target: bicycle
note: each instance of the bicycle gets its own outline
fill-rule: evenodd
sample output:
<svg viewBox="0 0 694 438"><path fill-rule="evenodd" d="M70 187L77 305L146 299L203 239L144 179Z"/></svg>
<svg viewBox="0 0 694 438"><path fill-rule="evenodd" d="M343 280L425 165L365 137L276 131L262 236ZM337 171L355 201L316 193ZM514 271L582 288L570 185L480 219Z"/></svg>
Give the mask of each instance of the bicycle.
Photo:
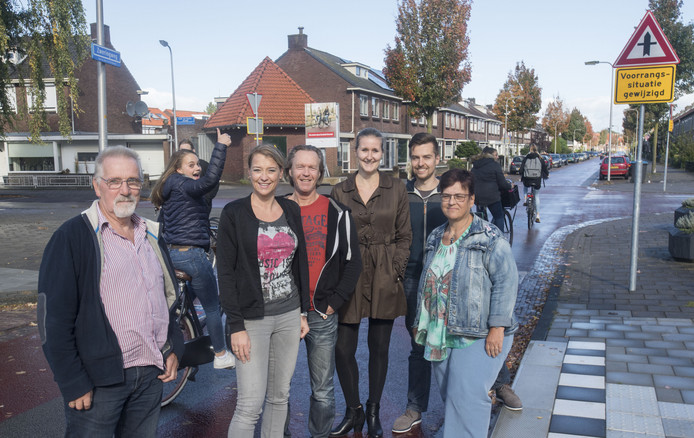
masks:
<svg viewBox="0 0 694 438"><path fill-rule="evenodd" d="M199 370L197 366L214 361L214 351L209 336L204 336L204 315L198 315L198 307L202 313L202 305L196 305L188 290L187 283L193 279L183 271L175 270L176 277L180 293L171 311L176 313L176 319L183 333L185 344L184 355L180 358L177 376L175 380L163 384L161 407L169 404L181 393L188 381L195 381L195 376Z"/></svg>
<svg viewBox="0 0 694 438"><path fill-rule="evenodd" d="M501 230L504 236L509 243L510 246L512 246L513 238L513 223L515 215L516 207L515 205L511 207L504 206L504 225L502 230ZM482 204L475 204L477 211L474 213L484 220L489 221L487 213L487 206ZM512 210L513 210L513 217L510 212Z"/></svg>
<svg viewBox="0 0 694 438"><path fill-rule="evenodd" d="M533 189L527 194L526 205L526 209L528 221L528 228L530 231L536 222L537 216L537 210L535 196L535 188L531 188Z"/></svg>

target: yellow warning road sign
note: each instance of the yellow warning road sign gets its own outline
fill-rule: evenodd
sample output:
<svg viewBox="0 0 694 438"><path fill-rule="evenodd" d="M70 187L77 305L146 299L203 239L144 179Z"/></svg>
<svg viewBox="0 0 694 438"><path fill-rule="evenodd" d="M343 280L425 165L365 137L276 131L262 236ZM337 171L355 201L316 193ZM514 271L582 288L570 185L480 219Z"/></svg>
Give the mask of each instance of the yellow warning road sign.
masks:
<svg viewBox="0 0 694 438"><path fill-rule="evenodd" d="M621 68L616 69L616 84L614 100L614 104L636 104L647 103L670 102L674 100L674 89L676 65L668 65Z"/></svg>

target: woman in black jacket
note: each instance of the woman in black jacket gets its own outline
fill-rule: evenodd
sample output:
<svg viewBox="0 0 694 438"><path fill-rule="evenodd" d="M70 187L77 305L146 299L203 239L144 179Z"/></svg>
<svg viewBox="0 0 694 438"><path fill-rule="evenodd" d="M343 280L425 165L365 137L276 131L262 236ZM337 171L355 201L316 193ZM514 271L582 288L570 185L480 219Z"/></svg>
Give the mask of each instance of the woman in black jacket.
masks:
<svg viewBox="0 0 694 438"><path fill-rule="evenodd" d="M309 331L306 313L309 308L309 283L308 262L299 206L294 201L274 195L283 172L284 157L273 145L260 145L251 150L248 161L249 175L253 188L251 195L227 204L220 217L217 253L221 305L227 317L227 325L230 330L232 351L238 360L236 369L238 393L236 407L228 432L229 437L252 438L257 421L263 412L262 435L271 437L282 436L286 419L290 384L296 363L300 341Z"/></svg>
<svg viewBox="0 0 694 438"><path fill-rule="evenodd" d="M235 364L234 357L227 351L221 319L218 290L213 268L207 256L210 244L208 207L204 195L213 189L220 180L226 156L226 148L232 143L228 134L221 134L218 129L218 140L213 151L208 172L201 178L201 169L197 155L189 150L181 149L173 154L165 171L153 189L151 199L155 207L161 208L160 220L164 229L163 235L169 246L169 253L175 269L183 271L192 277L191 288L205 310L206 323L215 353L214 369L234 368Z"/></svg>
<svg viewBox="0 0 694 438"><path fill-rule="evenodd" d="M488 147L484 147L482 153L472 158L473 162L473 167L471 171L475 181L475 195L477 210L480 211L487 207L490 211L493 218L492 223L497 226L500 230L504 230L504 210L501 201L500 194L501 190L512 190L512 185L506 179L500 165L497 160L499 155L494 148Z"/></svg>

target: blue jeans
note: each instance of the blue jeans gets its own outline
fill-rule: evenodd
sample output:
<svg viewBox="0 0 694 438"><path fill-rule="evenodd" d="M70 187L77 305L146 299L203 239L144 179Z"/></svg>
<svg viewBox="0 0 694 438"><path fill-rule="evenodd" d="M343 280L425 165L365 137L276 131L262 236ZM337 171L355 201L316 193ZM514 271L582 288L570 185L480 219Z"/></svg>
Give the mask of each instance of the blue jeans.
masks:
<svg viewBox="0 0 694 438"><path fill-rule="evenodd" d="M309 332L305 337L309 373L312 393L310 401L309 420L308 427L310 435L314 438L328 437L335 415L335 407L334 384L333 378L335 370L335 348L337 337L338 317L337 313L328 316L325 320L315 310L308 313Z"/></svg>
<svg viewBox="0 0 694 438"><path fill-rule="evenodd" d="M423 357L425 347L414 342L413 334L411 329L414 322L417 305L417 292L419 279L406 277L404 283L404 287L407 303L407 312L405 320L406 328L411 339L411 351L408 358L408 400L407 409L422 413L427 411L429 399L431 383L431 363Z"/></svg>
<svg viewBox="0 0 694 438"><path fill-rule="evenodd" d="M474 438L487 437L491 410L491 400L488 395L488 391L497 377L511 348L513 341L513 335L504 336L502 352L494 358L488 356L485 350L485 339L479 339L467 347L458 349L448 349L449 356L445 361L433 362L433 371L438 384L445 407L444 426L443 438L458 438L465 437Z"/></svg>
<svg viewBox="0 0 694 438"><path fill-rule="evenodd" d="M245 363L236 361L237 389L237 403L228 431L228 438L253 438L255 426L262 413L261 438L282 437L285 428L291 379L295 368L298 354L300 337L300 312L298 308L283 314L272 316L266 316L261 319L243 320L251 345L250 360Z"/></svg>
<svg viewBox="0 0 694 438"><path fill-rule="evenodd" d="M492 215L492 220L491 222L501 230L504 231L504 209L500 200L487 206ZM480 207L476 210L480 211Z"/></svg>
<svg viewBox="0 0 694 438"><path fill-rule="evenodd" d="M151 365L146 367L132 367L124 370L125 381L115 385L94 388L91 409L78 411L68 406L68 400L64 400L64 405L66 421L66 437L112 438L113 436L120 437L155 437L159 418L162 389L162 382L157 377L163 372L158 368Z"/></svg>
<svg viewBox="0 0 694 438"><path fill-rule="evenodd" d="M218 353L225 350L226 346L221 318L217 281L211 264L204 250L198 247L191 247L190 249L184 250L172 248L169 251L174 268L183 271L193 278L189 286L202 305L206 316L206 325L214 350Z"/></svg>

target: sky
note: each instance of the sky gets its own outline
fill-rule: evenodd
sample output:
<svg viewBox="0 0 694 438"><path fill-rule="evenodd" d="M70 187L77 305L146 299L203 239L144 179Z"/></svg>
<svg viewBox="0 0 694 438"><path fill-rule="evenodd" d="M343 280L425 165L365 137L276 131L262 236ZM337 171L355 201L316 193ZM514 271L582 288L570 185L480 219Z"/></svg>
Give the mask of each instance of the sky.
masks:
<svg viewBox="0 0 694 438"><path fill-rule="evenodd" d="M348 1L268 0L257 2L232 0L162 1L103 0L104 24L109 24L112 44L142 89L150 93L142 98L151 107L172 108L171 66L168 49L160 45L159 40L166 40L172 48L177 109L202 111L216 97L228 97L266 56L275 60L287 50L287 35L298 33L298 27L303 26L310 47L382 70L385 47L394 43L397 0L354 0ZM596 60L614 63L647 10L648 0L480 0L473 2L468 29L470 39L469 60L472 66L472 79L463 89L462 98L475 98L478 104L492 104L510 73L521 60L536 72L542 91L542 118L548 103L559 96L569 111L576 107L591 122L594 130L607 129L609 124L611 67L605 63L586 67L585 61ZM621 131L624 105L613 105L613 130ZM685 24L694 21L694 1L685 1L681 12ZM84 1L87 23L96 22L96 1ZM676 100L675 113L694 101L694 94Z"/></svg>

